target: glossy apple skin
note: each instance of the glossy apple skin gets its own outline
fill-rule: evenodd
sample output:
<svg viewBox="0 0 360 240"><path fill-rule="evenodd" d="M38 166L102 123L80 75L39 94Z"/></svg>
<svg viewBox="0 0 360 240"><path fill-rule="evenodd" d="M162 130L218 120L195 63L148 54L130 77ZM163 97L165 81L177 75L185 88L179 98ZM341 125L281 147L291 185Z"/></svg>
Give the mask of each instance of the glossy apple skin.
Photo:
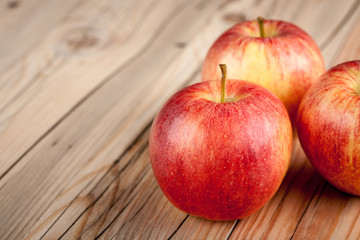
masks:
<svg viewBox="0 0 360 240"><path fill-rule="evenodd" d="M264 205L275 193L279 187L285 175L289 165L292 148L292 129L287 111L279 99L266 89L248 82L228 80L226 88L226 98L231 98L234 102L219 103L220 97L220 81L210 81L196 84L185 88L171 97L156 116L151 129L149 141L149 148L152 167L156 178L164 194L177 208L189 214L212 220L232 220L246 217Z"/></svg>
<svg viewBox="0 0 360 240"><path fill-rule="evenodd" d="M317 78L325 71L323 59L318 47L311 37L298 27L288 22L271 20L265 20L264 24L265 38L259 38L259 29L257 21L248 21L240 23L234 26L221 35L215 42L210 49L205 59L202 70L202 81L221 79L221 73L218 67L220 63L228 65L228 79L241 79L256 83L268 89L281 99L288 111L291 119L295 127L297 109L303 95Z"/></svg>
<svg viewBox="0 0 360 240"><path fill-rule="evenodd" d="M302 146L305 152L312 164L323 177L336 187L341 190L354 195L360 196L360 61L351 61L335 66L322 75L317 83L313 85L305 95L301 103L299 108L297 125L299 138Z"/></svg>

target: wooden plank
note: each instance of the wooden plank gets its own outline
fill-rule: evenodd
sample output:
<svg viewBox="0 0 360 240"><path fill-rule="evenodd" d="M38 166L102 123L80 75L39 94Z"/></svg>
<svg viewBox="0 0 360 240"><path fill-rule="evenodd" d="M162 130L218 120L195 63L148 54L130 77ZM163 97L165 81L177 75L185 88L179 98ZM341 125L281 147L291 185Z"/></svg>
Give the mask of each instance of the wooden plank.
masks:
<svg viewBox="0 0 360 240"><path fill-rule="evenodd" d="M161 192L157 184L153 175L148 157L148 138L150 126L147 126L145 132L141 134L139 140L138 138L129 150L114 163L95 186L85 189L86 195L79 196L72 202L68 208L60 207L59 210L64 211L60 218L56 223L56 227L52 227L43 237L47 239L59 238L74 239L81 237L85 239L92 239L99 237L108 239L115 236L121 237L125 231L129 239L133 235L141 236L143 234L152 238L159 238L163 239L170 236L183 219L185 214L179 211L174 211L173 206L167 200ZM30 234L26 238L41 238L37 231L43 230L45 224L42 224ZM165 213L168 218L159 218L158 213ZM54 220L53 217L46 220Z"/></svg>
<svg viewBox="0 0 360 240"><path fill-rule="evenodd" d="M188 216L180 227L175 233L172 238L175 239L225 239L228 234L235 223L235 221L219 222L212 221L192 216Z"/></svg>
<svg viewBox="0 0 360 240"><path fill-rule="evenodd" d="M148 43L153 36L151 32L159 24L157 16L171 8L164 4L154 4L148 1L143 3L139 1L135 3L124 1L119 2L108 1L96 2L88 1L80 6L40 41L39 45L21 61L0 77L0 131L0 177L6 173L39 141L68 114L107 77L128 60L145 50ZM223 7L222 11L215 14L208 22L214 33L218 34L238 20L251 19L267 10L265 17L273 17L272 13L281 16L281 12L290 12L297 8L296 4L287 7L286 11L282 11L283 6L287 6L287 3L276 5L268 1L259 3L249 1L245 2L231 2ZM332 15L332 21L336 22L341 20L343 16L348 10L347 5L336 2L326 5L337 9L337 14ZM325 26L318 24L312 24L305 26L298 22L308 33L316 33L317 29L326 29L330 31L335 24L329 24ZM323 5L319 5L313 9L323 10ZM213 42L215 37L205 40ZM121 9L116 13L111 9ZM139 49L139 53L134 53L134 49ZM284 15L283 19L292 20ZM130 30L139 27L138 31ZM180 38L176 44L182 43ZM233 10L238 8L240 12Z"/></svg>
<svg viewBox="0 0 360 240"><path fill-rule="evenodd" d="M333 187L327 182L322 189L315 196L312 200L294 235L294 239L330 239L331 236L334 239L347 239L353 232L359 236L359 232L355 233L354 228L360 212L360 202L354 196L352 205L347 207L347 203L351 197L341 192ZM345 217L344 217L343 213L348 213L353 212ZM348 211L344 211L346 206ZM333 233L337 230L337 234ZM342 221L339 220L342 216Z"/></svg>
<svg viewBox="0 0 360 240"><path fill-rule="evenodd" d="M196 232L201 236L203 237L210 233L210 236L214 237L213 233L210 232L220 232L219 231L217 226L214 227L212 222L205 221L197 218L190 217L189 220L187 220L182 224L180 229L178 230L174 236L174 238L180 238L180 239L185 236L189 236L189 234ZM122 223L114 223L113 228L117 229L115 227ZM147 210L143 210L145 211L141 211L142 213L150 212ZM190 231L183 231L183 229L187 229L186 225ZM226 231L224 231L225 235L221 233L221 237L226 235ZM152 207L156 207L156 205L152 206L147 209L152 209ZM146 204L145 207L150 205L151 206L153 204ZM228 228L232 225L231 224L226 228L224 229L230 229ZM201 223L203 224L199 224L199 222L204 222L207 224ZM132 224L130 223L127 225L129 226ZM163 214L164 217L167 214ZM197 231L194 230L196 227ZM179 235L181 234L179 233L183 234L185 235ZM136 225L136 222L133 223ZM225 225L220 225L223 226L227 226ZM139 228L137 229L141 229L143 228ZM201 227L204 226L206 227ZM120 235L115 235L118 236ZM134 235L129 235L132 236Z"/></svg>
<svg viewBox="0 0 360 240"><path fill-rule="evenodd" d="M152 13L144 12L150 14L148 26L159 26L158 36L151 38L152 44L147 45L145 40L146 51L133 58L125 65L98 87L108 73L124 63L116 58L120 52L131 55L129 50L112 47L89 52L83 49L70 57L56 57L55 70L50 70L43 79L49 82L44 85L38 85L22 97L23 103L38 92L42 98L29 103L6 121L11 122L22 117L29 119L34 108L41 114L32 122L12 125L27 130L20 140L28 145L18 150L26 153L22 158L0 182L0 206L8 206L0 212L1 238L21 238L26 235L30 238L87 237L122 237L127 236L142 238L171 236L177 238L194 236L223 238L228 235L234 223L214 223L185 215L171 206L159 190L149 167L148 153L146 149L147 129L154 114L169 95L184 84L199 80L198 70L207 48L223 29L231 24L237 13L231 18L231 13L237 5L242 9L240 17L266 8L268 3L242 2L191 2L178 5L164 1L156 6ZM295 171L289 173L288 180L282 187L285 192L294 185L299 187L289 194L280 193L265 207L266 211L254 216L253 220L263 231L258 231L243 221L239 222L231 237L239 235L245 224L252 237L264 232L267 237L282 233L276 224L275 219L285 226L286 237L293 228L294 219L286 225L287 209L297 197L307 198L309 192L302 196L300 189L304 189L303 183L297 181L297 170L306 172L310 180L312 176L308 165L302 165L301 157L293 162ZM41 46L52 45L53 40L59 39L55 31ZM301 217L307 203L305 199L296 214L297 220ZM145 132L132 148L127 148L141 131ZM95 83L83 90L87 78ZM256 216L264 219L274 226L270 228L262 222ZM30 125L42 126L36 134ZM17 160L15 147L9 157ZM159 15L165 8L170 12L168 16ZM75 77L81 80L77 83L65 79ZM321 26L313 24L305 28L315 29ZM142 43L144 35L138 33L138 41ZM105 19L103 23L114 27L120 20L112 25ZM279 216L270 220L272 211ZM97 5L92 8L95 13L99 12ZM125 45L128 49L138 45ZM61 108L53 111L53 105ZM29 144L35 143L27 152ZM125 208L126 200L130 204ZM87 68L94 68L85 73ZM44 103L45 99L52 104ZM91 41L84 41L91 45ZM195 64L188 63L195 60Z"/></svg>
<svg viewBox="0 0 360 240"><path fill-rule="evenodd" d="M8 72L1 76L0 82L6 82L10 84L1 89L0 100L2 107L0 118L0 179L10 169L48 133L80 104L115 73L127 65L129 61L136 58L149 48L164 24L164 17L171 17L161 14L182 4L167 1L155 3L148 1L96 1L85 1L79 10L72 13L47 36L36 49ZM118 13L112 10L119 9Z"/></svg>
<svg viewBox="0 0 360 240"><path fill-rule="evenodd" d="M25 1L15 0L10 1L3 1L0 10L0 73L2 73L8 69L12 65L14 65L36 45L50 29L59 22L74 8L79 4L80 0L63 0L59 5L57 0L29 0Z"/></svg>
<svg viewBox="0 0 360 240"><path fill-rule="evenodd" d="M146 139L142 154L137 158L133 158L134 163L114 178L115 180L113 187L108 190L94 206L92 210L86 211L94 219L82 217L65 233L64 238L74 238L76 233L80 233L82 238L87 239L92 239L95 237L101 237L107 239L114 238L134 238L135 235L139 238L161 239L168 238L182 221L186 214L174 209L161 192L157 184L153 175L148 157L148 130L143 138ZM109 199L115 199L111 194L115 194L119 196L109 209L101 201L109 202ZM75 229L80 226L84 219L86 224L82 232ZM131 178L139 174L139 181L133 181ZM159 217L159 213L161 215L166 214L167 218ZM46 238L57 235L45 234ZM99 212L102 214L93 214L93 211ZM71 209L67 213L73 215ZM127 191L122 194L121 189ZM50 232L57 229L53 227ZM100 185L101 190L104 187ZM143 168L139 169L141 165Z"/></svg>
<svg viewBox="0 0 360 240"><path fill-rule="evenodd" d="M340 63L353 60L360 59L360 49L359 45L360 27L359 20L360 22L360 17L356 17L355 20L356 25L351 29L353 29L348 39L346 39L345 43L342 44L343 46L340 52L335 56L336 58L333 64L334 65L340 64Z"/></svg>
<svg viewBox="0 0 360 240"><path fill-rule="evenodd" d="M85 182L77 182L90 173L110 165L126 148L141 130L145 126L150 122L156 112L167 98L187 80L193 73L199 71L198 64L188 65L188 58L197 61L198 47L204 43L195 37L198 31L218 5L217 1L209 2L201 9L196 7L199 2L192 1L180 6L172 3L172 11L162 19L163 23L152 45L127 68L122 69L49 134L44 140L38 143L4 179L0 194L0 201L2 206L13 206L8 211L0 211L0 225L6 230L0 233L3 238L24 236L50 206L55 198L63 191L72 186L76 186L76 190L80 190L89 183L90 179ZM174 45L178 41L189 42L194 41L187 49L182 49ZM67 205L80 192L68 191L70 197L66 199ZM154 71L155 68L165 69L162 71ZM21 217L22 223L16 223ZM186 30L178 31L185 26ZM168 4L163 4L169 9ZM28 199L23 199L24 194ZM159 17L159 13L153 16ZM63 197L59 201L65 201ZM202 14L202 18L197 17Z"/></svg>
<svg viewBox="0 0 360 240"><path fill-rule="evenodd" d="M336 60L340 50L344 47L344 41L347 39L343 36L348 36L350 32L354 32L354 26L357 22L358 17L360 13L360 1L354 1L352 4L347 6L347 11L345 15L343 15L339 22L338 22L328 34L327 37L320 45L327 69L335 65L337 60Z"/></svg>

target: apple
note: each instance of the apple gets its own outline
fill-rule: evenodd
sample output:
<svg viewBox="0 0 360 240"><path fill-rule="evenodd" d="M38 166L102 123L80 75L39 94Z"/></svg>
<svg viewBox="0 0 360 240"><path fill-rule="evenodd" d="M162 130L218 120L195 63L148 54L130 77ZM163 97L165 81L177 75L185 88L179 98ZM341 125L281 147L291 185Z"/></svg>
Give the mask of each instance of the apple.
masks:
<svg viewBox="0 0 360 240"><path fill-rule="evenodd" d="M198 83L187 87L174 94L165 104L155 117L150 131L149 144L150 157L153 171L161 189L171 203L181 210L192 215L213 220L234 220L248 216L264 205L275 193L279 187L287 171L291 157L292 145L292 127L287 111L279 99L269 91L262 87L246 81L228 80L225 87L225 72L222 81L211 81Z"/></svg>
<svg viewBox="0 0 360 240"><path fill-rule="evenodd" d="M354 195L360 196L360 60L343 63L332 68L322 75L316 83L311 87L302 100L299 108L297 125L299 138L304 151L312 164L321 175L334 186L341 190Z"/></svg>
<svg viewBox="0 0 360 240"><path fill-rule="evenodd" d="M229 69L228 75L229 79L240 79L250 81L258 84L266 88L278 96L285 106L289 113L293 126L295 126L297 109L303 95L317 78L325 71L323 59L319 49L311 37L300 28L288 22L258 18L258 21L247 21L237 24L226 31L217 39L208 52L203 65L202 72L202 81L219 79L220 73L217 68L219 63L225 63Z"/></svg>

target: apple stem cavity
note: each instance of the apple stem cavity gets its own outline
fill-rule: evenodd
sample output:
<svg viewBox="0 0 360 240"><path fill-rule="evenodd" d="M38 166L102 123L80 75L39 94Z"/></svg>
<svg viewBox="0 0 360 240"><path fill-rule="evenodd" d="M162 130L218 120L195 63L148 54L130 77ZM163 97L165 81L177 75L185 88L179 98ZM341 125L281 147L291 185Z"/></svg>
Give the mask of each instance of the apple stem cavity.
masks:
<svg viewBox="0 0 360 240"><path fill-rule="evenodd" d="M226 64L219 64L219 66L221 70L222 74L221 83L221 103L224 103L225 101L225 82L227 75L227 69Z"/></svg>
<svg viewBox="0 0 360 240"><path fill-rule="evenodd" d="M265 37L264 26L264 18L262 17L258 17L257 20L259 25L260 37L263 38Z"/></svg>

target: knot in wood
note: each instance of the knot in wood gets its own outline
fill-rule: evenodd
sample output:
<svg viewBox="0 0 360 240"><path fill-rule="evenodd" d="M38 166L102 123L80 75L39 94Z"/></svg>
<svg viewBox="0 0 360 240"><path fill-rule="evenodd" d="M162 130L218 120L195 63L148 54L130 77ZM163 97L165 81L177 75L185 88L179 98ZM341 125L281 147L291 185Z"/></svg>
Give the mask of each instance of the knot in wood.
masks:
<svg viewBox="0 0 360 240"><path fill-rule="evenodd" d="M223 16L223 18L226 22L233 23L237 23L242 22L246 20L246 18L243 14L239 13L228 13Z"/></svg>
<svg viewBox="0 0 360 240"><path fill-rule="evenodd" d="M97 49L104 47L108 41L108 35L106 32L95 27L86 27L85 26L81 27L73 28L64 33L61 42L61 50L67 53L74 54L90 52Z"/></svg>

